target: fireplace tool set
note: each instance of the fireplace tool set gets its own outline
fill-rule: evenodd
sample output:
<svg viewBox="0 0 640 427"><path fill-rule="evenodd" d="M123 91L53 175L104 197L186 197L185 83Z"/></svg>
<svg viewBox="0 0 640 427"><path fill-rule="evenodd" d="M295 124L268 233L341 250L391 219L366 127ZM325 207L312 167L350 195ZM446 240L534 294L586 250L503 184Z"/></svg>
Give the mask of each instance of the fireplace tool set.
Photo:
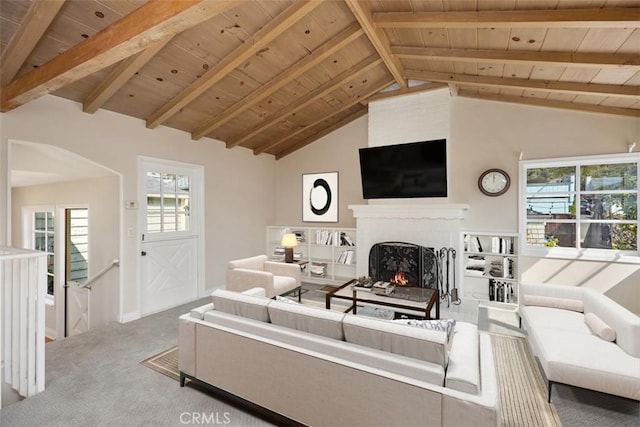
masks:
<svg viewBox="0 0 640 427"><path fill-rule="evenodd" d="M448 307L452 304L459 305L461 301L458 295L458 290L456 286L456 252L454 248L449 248L443 247L436 253L438 260L438 287L441 301L446 301Z"/></svg>

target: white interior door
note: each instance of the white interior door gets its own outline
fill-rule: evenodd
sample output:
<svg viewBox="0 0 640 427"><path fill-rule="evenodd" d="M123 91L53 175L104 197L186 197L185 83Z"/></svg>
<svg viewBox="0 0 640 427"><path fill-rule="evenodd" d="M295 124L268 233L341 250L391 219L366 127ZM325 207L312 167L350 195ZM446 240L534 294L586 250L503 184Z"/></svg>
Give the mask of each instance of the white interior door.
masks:
<svg viewBox="0 0 640 427"><path fill-rule="evenodd" d="M143 186L143 205L140 210L143 234L141 244L141 309L142 315L153 313L197 299L200 277L200 214L201 193L199 189L202 173L200 167L159 160L143 159L141 163L141 182Z"/></svg>
<svg viewBox="0 0 640 427"><path fill-rule="evenodd" d="M90 329L89 304L89 290L85 288L81 288L74 284L70 284L67 290L67 336L73 336L87 331Z"/></svg>
<svg viewBox="0 0 640 427"><path fill-rule="evenodd" d="M86 283L89 277L89 210L85 208L67 208L60 211L64 214L65 228L65 277L67 282L66 297L66 312L65 336L73 336L88 331L90 327L90 295L91 291L87 288L83 288L77 285Z"/></svg>

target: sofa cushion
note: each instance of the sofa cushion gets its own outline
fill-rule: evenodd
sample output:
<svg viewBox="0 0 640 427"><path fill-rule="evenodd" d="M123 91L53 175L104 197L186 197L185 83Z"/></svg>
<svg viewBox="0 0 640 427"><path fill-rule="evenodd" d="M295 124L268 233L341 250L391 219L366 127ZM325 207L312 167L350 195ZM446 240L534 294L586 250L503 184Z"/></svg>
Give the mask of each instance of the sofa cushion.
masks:
<svg viewBox="0 0 640 427"><path fill-rule="evenodd" d="M553 297L538 295L524 295L523 301L524 305L540 306L582 312L584 311L584 305L582 300L574 299Z"/></svg>
<svg viewBox="0 0 640 427"><path fill-rule="evenodd" d="M270 322L267 306L271 300L264 297L255 296L222 289L216 289L212 294L212 298L215 310L264 322Z"/></svg>
<svg viewBox="0 0 640 427"><path fill-rule="evenodd" d="M598 336L606 341L614 342L616 338L616 333L614 329L609 326L596 315L593 313L588 313L584 315L584 320L587 326Z"/></svg>
<svg viewBox="0 0 640 427"><path fill-rule="evenodd" d="M480 390L480 368L479 345L479 337L478 330L476 325L464 322L457 322L452 334L449 355L449 360L446 372L445 383L445 387L472 394L478 394Z"/></svg>
<svg viewBox="0 0 640 427"><path fill-rule="evenodd" d="M532 325L535 328L547 328L561 330L587 335L592 335L584 320L584 315L578 312L538 306L523 306L520 312L521 317L526 318L526 326Z"/></svg>
<svg viewBox="0 0 640 427"><path fill-rule="evenodd" d="M348 314L344 316L343 325L345 340L352 343L438 364L446 369L448 361L447 337L446 332L408 326L388 321L365 317L361 317Z"/></svg>
<svg viewBox="0 0 640 427"><path fill-rule="evenodd" d="M300 304L292 304L279 301L271 301L268 307L269 315L271 323L293 329L338 340L344 340L342 324L342 319L346 314L302 305Z"/></svg>

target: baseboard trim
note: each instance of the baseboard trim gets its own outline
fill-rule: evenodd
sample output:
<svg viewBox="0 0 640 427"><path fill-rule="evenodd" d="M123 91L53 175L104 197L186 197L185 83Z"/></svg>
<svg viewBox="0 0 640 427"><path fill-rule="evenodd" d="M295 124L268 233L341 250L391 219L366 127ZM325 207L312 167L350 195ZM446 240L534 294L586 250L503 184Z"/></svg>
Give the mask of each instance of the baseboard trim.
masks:
<svg viewBox="0 0 640 427"><path fill-rule="evenodd" d="M57 330L49 327L45 327L45 336L50 339L55 340L57 339Z"/></svg>
<svg viewBox="0 0 640 427"><path fill-rule="evenodd" d="M132 312L123 314L120 319L121 324L122 323L127 323L136 320L140 319L141 317L140 313L136 311L137 312Z"/></svg>

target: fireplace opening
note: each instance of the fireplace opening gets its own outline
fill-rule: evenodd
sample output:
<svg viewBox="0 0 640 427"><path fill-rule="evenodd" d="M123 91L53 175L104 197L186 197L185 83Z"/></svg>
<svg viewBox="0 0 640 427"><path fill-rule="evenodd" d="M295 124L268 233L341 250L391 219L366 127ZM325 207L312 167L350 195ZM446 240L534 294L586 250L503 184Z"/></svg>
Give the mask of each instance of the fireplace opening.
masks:
<svg viewBox="0 0 640 427"><path fill-rule="evenodd" d="M438 285L437 257L433 248L425 247L411 243L403 242L381 242L373 245L369 253L369 276L375 281L391 282L399 286L411 286L437 289Z"/></svg>

